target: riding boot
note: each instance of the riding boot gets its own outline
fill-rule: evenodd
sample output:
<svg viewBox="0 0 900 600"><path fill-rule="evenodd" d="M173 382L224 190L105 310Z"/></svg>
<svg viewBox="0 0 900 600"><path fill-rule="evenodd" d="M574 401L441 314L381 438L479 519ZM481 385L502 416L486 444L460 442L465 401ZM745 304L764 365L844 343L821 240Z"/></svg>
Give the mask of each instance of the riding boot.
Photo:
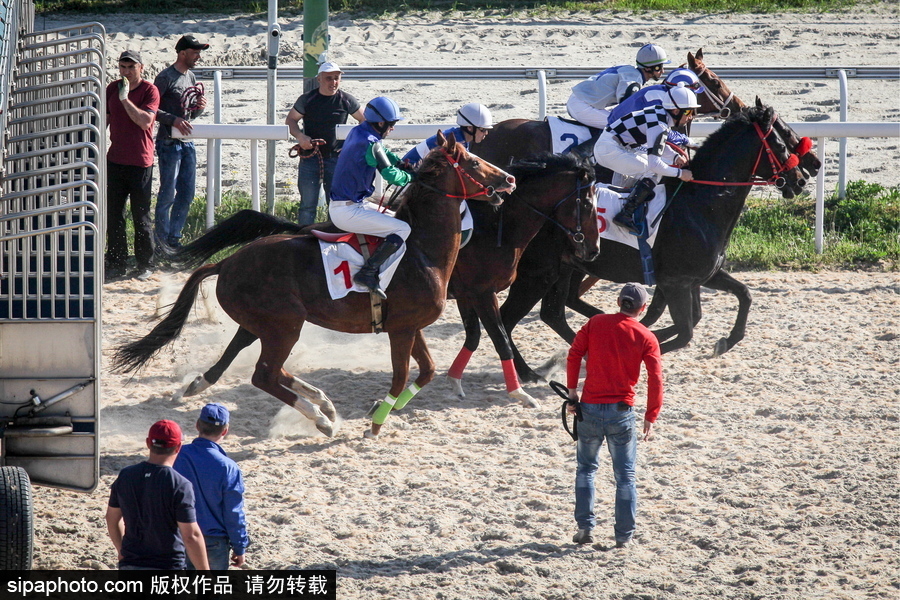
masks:
<svg viewBox="0 0 900 600"><path fill-rule="evenodd" d="M642 204L652 198L655 185L655 181L651 178L641 178L634 186L622 210L614 217L613 221L618 225L637 235L641 232L634 223L633 216L636 209Z"/></svg>
<svg viewBox="0 0 900 600"><path fill-rule="evenodd" d="M380 268L386 260L401 248L403 244L403 240L399 235L393 234L389 234L382 242L372 254L365 264L353 277L354 282L367 288L372 292L384 299L387 297L385 291L381 288L379 278Z"/></svg>

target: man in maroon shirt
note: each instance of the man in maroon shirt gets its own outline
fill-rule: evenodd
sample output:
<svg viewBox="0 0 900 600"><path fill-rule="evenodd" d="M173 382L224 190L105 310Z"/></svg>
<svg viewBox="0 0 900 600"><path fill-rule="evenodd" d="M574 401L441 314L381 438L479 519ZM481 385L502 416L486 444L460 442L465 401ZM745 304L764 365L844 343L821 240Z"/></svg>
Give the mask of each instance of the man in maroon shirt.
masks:
<svg viewBox="0 0 900 600"><path fill-rule="evenodd" d="M108 124L110 129L110 144L107 156L107 222L106 279L110 280L125 275L127 266L128 244L126 233L125 209L130 195L135 236L134 245L138 279L144 280L150 276L154 248L150 208L154 158L154 146L152 132L160 99L158 89L151 83L142 79L143 65L139 52L126 49L119 57L118 66L121 79L112 82L106 90Z"/></svg>
<svg viewBox="0 0 900 600"><path fill-rule="evenodd" d="M582 360L587 354L587 376L579 403L584 420L578 425L577 462L575 489L575 519L579 529L573 538L575 544L593 543L592 530L597 522L594 513L594 479L598 466L599 451L605 438L611 456L616 486L615 521L614 531L617 548L626 547L634 534L637 503L635 476L637 437L634 409L634 387L640 376L641 362L646 366L648 378L648 396L643 428L643 440L649 440L663 401L663 386L660 349L656 337L635 319L646 307L648 295L644 287L636 283L627 283L618 296L619 313L595 315L579 331L569 351L567 367L567 384L570 399L569 412L574 414L579 397L577 392Z"/></svg>

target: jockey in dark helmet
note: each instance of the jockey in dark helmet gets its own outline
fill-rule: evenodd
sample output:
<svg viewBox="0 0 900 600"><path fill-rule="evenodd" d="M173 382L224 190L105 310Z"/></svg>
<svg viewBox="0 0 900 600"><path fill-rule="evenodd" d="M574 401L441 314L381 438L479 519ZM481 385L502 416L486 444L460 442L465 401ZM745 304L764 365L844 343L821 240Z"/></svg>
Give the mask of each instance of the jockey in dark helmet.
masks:
<svg viewBox="0 0 900 600"><path fill-rule="evenodd" d="M654 187L661 176L677 177L688 182L694 177L689 169L679 168L687 163L679 154L675 160L676 166L669 166L663 158L667 136L672 127L687 125L692 119L694 111L699 106L695 93L681 83L668 89L661 104L654 104L611 121L599 138L594 148L594 156L598 164L611 169L620 180L613 183L620 183L623 177L631 180L638 179L623 209L613 220L617 224L637 234L637 229L633 221L633 214L636 208L652 197Z"/></svg>
<svg viewBox="0 0 900 600"><path fill-rule="evenodd" d="M385 299L386 294L379 284L380 267L388 258L400 249L410 233L410 225L378 210L373 204L363 201L374 193L374 182L376 171L390 184L401 186L406 185L412 179L412 175L396 166L400 161L398 157L383 147L382 139L387 137L397 122L403 119L398 104L391 99L383 96L372 99L364 109L364 122L354 127L348 135L339 157L332 186L329 213L333 223L344 231L380 236L384 239L362 268L354 277L354 281Z"/></svg>

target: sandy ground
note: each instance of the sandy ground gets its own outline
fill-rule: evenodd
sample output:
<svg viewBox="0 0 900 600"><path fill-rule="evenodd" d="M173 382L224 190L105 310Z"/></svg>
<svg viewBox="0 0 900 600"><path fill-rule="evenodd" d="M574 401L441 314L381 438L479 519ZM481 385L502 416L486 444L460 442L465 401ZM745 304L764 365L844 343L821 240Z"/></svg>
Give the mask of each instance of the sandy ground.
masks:
<svg viewBox="0 0 900 600"><path fill-rule="evenodd" d="M594 547L571 544L575 447L558 422L559 399L544 385L527 387L542 407L527 410L506 397L499 362L486 339L470 364L464 400L456 399L442 375L389 421L377 443L362 439L367 408L389 388L390 368L386 336L344 336L308 326L286 367L331 395L343 421L334 439L324 438L249 383L257 348L248 348L218 384L195 399L173 400L185 383L217 359L236 327L211 301L202 302L176 345L135 378L103 372L101 486L90 496L39 488L36 493L36 568L114 568L116 558L102 521L109 487L121 467L143 460L145 431L157 418L175 419L189 432L202 404L218 400L233 410L233 430L224 445L246 474L251 568L336 568L341 599L810 598L845 599L896 598L898 587L898 402L900 398L900 288L896 273L736 273L754 291L747 338L724 357L711 358L712 345L731 328L737 304L724 294L704 293L704 315L690 347L663 357L667 392L656 439L639 445L640 511L635 545L624 551L612 549L612 473L605 467L598 475L598 528ZM719 64L897 64L897 11L841 15L694 16L683 23L625 16L463 20L423 16L396 21L332 21L333 57L340 62L362 64L505 64L612 64L631 56L634 46L654 38L678 56L702 46ZM164 67L177 36L190 30L217 44L209 62L236 64L257 59L265 24L251 19L198 19L178 28L161 16L106 19L111 57L128 46L141 50L153 68ZM498 118L527 115L537 109L530 83L500 82L489 91L479 84L398 83L386 89L348 80L346 87L362 98L384 92L397 97L417 122L443 119L465 100L488 101ZM115 346L149 331L148 318L176 295L186 275L159 273L146 282L127 280L104 286L104 369ZM837 119L835 82L744 82L734 85L742 96L760 91L778 104L788 120ZM851 120L898 120L898 82L855 82ZM896 185L897 140L852 143L855 174ZM454 303L425 334L443 376L464 339ZM533 315L514 334L534 365L567 346ZM228 112L258 119L263 96L249 88L228 93ZM616 285L592 290L590 302L612 311ZM301 32L299 21L284 22L288 48ZM550 86L558 110L569 84ZM236 160L236 180L247 181Z"/></svg>

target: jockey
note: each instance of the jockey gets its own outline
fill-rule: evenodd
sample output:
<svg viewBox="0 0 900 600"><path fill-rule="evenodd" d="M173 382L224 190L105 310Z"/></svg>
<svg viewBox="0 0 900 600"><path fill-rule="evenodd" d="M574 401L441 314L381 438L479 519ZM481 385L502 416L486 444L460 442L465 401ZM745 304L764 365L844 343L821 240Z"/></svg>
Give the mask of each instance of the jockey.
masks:
<svg viewBox="0 0 900 600"><path fill-rule="evenodd" d="M610 122L595 145L594 154L597 163L612 170L618 175L633 178L639 178L621 212L613 218L615 223L637 234L638 230L633 220L633 213L641 204L650 199L659 176L679 177L683 182L694 179L691 171L682 167L687 163L680 155L675 158L676 167L667 165L662 158L667 136L672 127L687 125L692 119L694 110L699 106L695 94L681 82L677 86L669 88L661 104L654 104L627 114Z"/></svg>
<svg viewBox="0 0 900 600"><path fill-rule="evenodd" d="M347 137L337 163L330 198L329 214L333 223L345 231L385 237L383 241L372 254L365 265L354 276L354 281L385 299L386 295L380 286L379 277L380 267L387 259L401 248L411 231L409 224L379 211L364 200L374 193L374 178L377 170L388 183L400 186L407 185L413 176L396 166L400 162L398 157L384 148L382 142L398 121L403 120L398 104L390 98L381 96L373 99L365 106L364 114L365 121L354 127Z"/></svg>
<svg viewBox="0 0 900 600"><path fill-rule="evenodd" d="M697 94L704 92L704 88L696 75L691 70L684 68L676 68L667 75L663 83L644 87L610 110L609 122L614 121L626 115L645 108L653 104L662 104L667 95L667 90L681 82ZM671 129L666 140L673 144L684 147L691 147L695 145L687 135Z"/></svg>
<svg viewBox="0 0 900 600"><path fill-rule="evenodd" d="M476 103L470 103L461 107L457 112L457 126L443 131L445 138L453 133L455 139L468 150L471 143L481 143L488 134L493 125L491 112L483 105ZM428 138L413 148L403 157L403 161L415 165L419 163L430 150L437 146L437 135Z"/></svg>
<svg viewBox="0 0 900 600"><path fill-rule="evenodd" d="M637 68L629 65L614 66L575 85L567 102L567 111L572 118L585 125L602 130L607 125L609 114L609 107L618 104L640 89L648 79L658 80L664 72L664 65L671 62L662 48L653 44L646 44L638 50L636 58Z"/></svg>

